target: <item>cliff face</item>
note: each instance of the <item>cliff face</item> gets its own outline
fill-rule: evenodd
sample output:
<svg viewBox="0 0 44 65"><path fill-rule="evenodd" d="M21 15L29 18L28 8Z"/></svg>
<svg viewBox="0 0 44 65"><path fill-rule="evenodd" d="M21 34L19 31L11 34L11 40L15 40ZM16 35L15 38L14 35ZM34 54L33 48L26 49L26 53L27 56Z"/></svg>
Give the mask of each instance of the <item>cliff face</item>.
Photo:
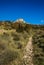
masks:
<svg viewBox="0 0 44 65"><path fill-rule="evenodd" d="M33 64L32 63L34 64L32 65L44 65L44 25L37 25L27 24L25 21L25 24L23 19L19 19L21 20L18 20L14 22L12 21L13 22L9 21L0 21L0 65L29 65L29 63ZM24 59L22 58L27 56L29 58L24 58ZM31 38L32 37L31 43L29 39ZM30 60L31 57L32 60ZM26 47L26 51L25 49ZM26 60L26 64L25 62ZM28 62L29 60L30 62Z"/></svg>

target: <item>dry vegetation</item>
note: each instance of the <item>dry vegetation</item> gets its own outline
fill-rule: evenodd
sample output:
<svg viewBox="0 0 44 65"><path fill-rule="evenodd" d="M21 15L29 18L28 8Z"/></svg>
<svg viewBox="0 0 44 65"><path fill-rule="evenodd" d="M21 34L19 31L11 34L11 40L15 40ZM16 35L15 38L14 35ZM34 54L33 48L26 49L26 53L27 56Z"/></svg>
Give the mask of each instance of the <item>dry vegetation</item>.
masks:
<svg viewBox="0 0 44 65"><path fill-rule="evenodd" d="M22 63L23 52L26 45L27 45L27 43L30 36L33 35L33 48L35 49L33 50L34 51L34 63L35 65L40 65L41 64L41 65L44 65L44 25L42 26L39 25L38 27L37 25L26 24L26 23L17 23L17 22L14 23L14 22L10 22L10 21L4 21L4 22L0 22L0 65L23 65L23 63ZM40 29L41 31L38 31ZM37 32L38 31L38 32Z"/></svg>
<svg viewBox="0 0 44 65"><path fill-rule="evenodd" d="M38 30L37 32L37 29L33 37L33 46L34 58L33 56L34 61L34 65L44 65L44 30Z"/></svg>
<svg viewBox="0 0 44 65"><path fill-rule="evenodd" d="M7 23L5 24L5 22L4 23L2 21L3 25L2 24L0 25L0 65L22 65L23 50L28 40L29 37L29 34L26 31L23 30L23 26L20 26L20 28L19 28L19 24L18 27L16 27L16 29L12 27L10 27L9 23ZM21 31L21 27L22 27L22 31ZM19 29L19 30L18 29Z"/></svg>

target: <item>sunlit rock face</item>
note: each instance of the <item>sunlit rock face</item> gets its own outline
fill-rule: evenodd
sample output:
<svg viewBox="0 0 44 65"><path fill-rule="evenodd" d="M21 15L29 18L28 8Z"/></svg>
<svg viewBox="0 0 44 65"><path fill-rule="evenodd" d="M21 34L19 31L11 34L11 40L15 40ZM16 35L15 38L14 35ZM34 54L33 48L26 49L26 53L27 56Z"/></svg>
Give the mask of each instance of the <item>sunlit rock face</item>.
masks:
<svg viewBox="0 0 44 65"><path fill-rule="evenodd" d="M16 22L21 23L25 23L24 19L20 18L21 19L17 19Z"/></svg>

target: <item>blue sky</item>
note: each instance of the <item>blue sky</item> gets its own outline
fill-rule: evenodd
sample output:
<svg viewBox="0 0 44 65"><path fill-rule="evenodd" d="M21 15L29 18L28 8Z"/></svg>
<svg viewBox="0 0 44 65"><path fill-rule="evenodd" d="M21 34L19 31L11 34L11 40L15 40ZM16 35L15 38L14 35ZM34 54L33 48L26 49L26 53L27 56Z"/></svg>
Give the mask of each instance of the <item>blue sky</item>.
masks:
<svg viewBox="0 0 44 65"><path fill-rule="evenodd" d="M44 0L0 0L0 20L15 20L21 18L22 18L26 21L28 22L26 23L39 24L44 24Z"/></svg>

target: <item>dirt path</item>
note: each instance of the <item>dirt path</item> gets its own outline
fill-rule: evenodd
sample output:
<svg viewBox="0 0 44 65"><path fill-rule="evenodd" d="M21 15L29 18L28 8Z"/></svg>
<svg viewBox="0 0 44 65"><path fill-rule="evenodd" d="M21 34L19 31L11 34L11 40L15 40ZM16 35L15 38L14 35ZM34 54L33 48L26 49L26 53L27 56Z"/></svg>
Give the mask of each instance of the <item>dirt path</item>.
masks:
<svg viewBox="0 0 44 65"><path fill-rule="evenodd" d="M33 54L33 49L32 40L32 36L31 38L30 36L29 41L26 47L25 48L24 57L23 58L24 64L22 65L33 65L33 60L32 62Z"/></svg>

